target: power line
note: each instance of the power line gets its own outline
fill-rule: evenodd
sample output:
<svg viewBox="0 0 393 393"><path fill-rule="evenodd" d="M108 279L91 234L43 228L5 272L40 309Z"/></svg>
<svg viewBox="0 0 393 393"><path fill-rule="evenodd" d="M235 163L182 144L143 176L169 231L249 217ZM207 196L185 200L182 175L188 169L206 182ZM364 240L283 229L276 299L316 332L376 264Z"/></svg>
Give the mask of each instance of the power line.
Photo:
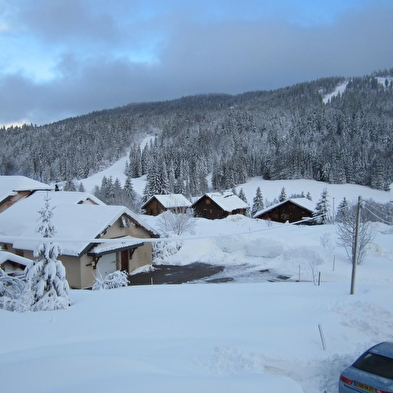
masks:
<svg viewBox="0 0 393 393"><path fill-rule="evenodd" d="M91 243L95 244L108 243L124 243L129 240L125 238L118 238L106 239L102 238L98 239L78 239L78 240L67 238L60 238L52 237L50 238L34 237L14 236L0 235L0 242L12 243L18 240L31 241L45 241L63 243ZM282 228L282 226L276 226L256 230L224 234L197 236L175 237L151 238L138 238L132 237L132 239L137 239L145 243L156 243L166 241L177 241L200 240L245 235L258 233ZM291 223L285 225L295 226L312 221L316 218L324 216L323 214L309 218L307 218Z"/></svg>
<svg viewBox="0 0 393 393"><path fill-rule="evenodd" d="M365 210L366 210L370 213L376 218L380 221L388 225L393 225L393 223L386 220L376 214L372 211L366 206L364 206Z"/></svg>

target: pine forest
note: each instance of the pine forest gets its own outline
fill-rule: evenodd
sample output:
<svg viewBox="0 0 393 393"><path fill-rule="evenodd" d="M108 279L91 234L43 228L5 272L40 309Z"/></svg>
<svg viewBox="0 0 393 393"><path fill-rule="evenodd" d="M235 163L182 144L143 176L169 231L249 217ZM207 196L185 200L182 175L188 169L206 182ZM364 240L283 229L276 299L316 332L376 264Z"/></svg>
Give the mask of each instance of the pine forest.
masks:
<svg viewBox="0 0 393 393"><path fill-rule="evenodd" d="M124 172L131 178L147 175L148 183L145 195L179 193L189 196L201 195L211 187L215 190L231 189L237 185L245 182L248 177L261 176L265 179L313 179L331 183L352 183L370 186L385 191L393 181L393 69L376 72L372 75L351 78L331 77L303 83L272 91L255 91L237 95L215 94L189 96L170 101L130 104L123 107L96 112L46 125L26 125L1 128L0 175L24 175L43 182L62 182L85 178L105 168L125 155L130 155ZM332 95L330 100L323 100L339 86L346 84L343 94ZM140 141L147 135L153 135L152 142L141 149Z"/></svg>

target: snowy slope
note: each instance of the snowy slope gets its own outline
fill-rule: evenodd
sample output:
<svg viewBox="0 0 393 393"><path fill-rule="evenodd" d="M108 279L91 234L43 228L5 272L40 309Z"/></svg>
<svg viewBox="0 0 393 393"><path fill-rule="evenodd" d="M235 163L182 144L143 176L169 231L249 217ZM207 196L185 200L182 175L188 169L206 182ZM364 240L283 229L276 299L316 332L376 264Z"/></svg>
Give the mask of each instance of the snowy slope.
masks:
<svg viewBox="0 0 393 393"><path fill-rule="evenodd" d="M336 88L333 92L328 94L324 96L323 101L324 104L326 104L330 102L332 98L338 96L338 95L342 95L345 91L348 83L348 81L345 81L345 82L336 87Z"/></svg>

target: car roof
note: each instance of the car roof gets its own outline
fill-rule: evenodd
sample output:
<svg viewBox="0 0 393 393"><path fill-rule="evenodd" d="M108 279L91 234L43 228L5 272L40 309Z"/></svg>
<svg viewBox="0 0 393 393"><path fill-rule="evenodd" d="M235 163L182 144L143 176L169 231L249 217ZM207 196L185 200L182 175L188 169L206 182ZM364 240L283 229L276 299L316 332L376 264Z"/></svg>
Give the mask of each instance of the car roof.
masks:
<svg viewBox="0 0 393 393"><path fill-rule="evenodd" d="M375 354L376 354L391 358L393 359L393 342L382 342L378 344L369 349L368 353L369 352Z"/></svg>

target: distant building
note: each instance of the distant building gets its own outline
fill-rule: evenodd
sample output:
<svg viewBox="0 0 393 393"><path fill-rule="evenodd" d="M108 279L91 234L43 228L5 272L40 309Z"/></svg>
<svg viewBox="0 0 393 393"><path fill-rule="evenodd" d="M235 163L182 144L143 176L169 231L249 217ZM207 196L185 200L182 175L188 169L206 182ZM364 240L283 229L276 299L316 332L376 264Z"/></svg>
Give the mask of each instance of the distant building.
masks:
<svg viewBox="0 0 393 393"><path fill-rule="evenodd" d="M304 219L313 217L313 215L315 208L315 203L306 198L294 198L292 199L288 199L282 202L268 207L256 213L253 217L254 218L284 223L287 222L292 223L300 221Z"/></svg>
<svg viewBox="0 0 393 393"><path fill-rule="evenodd" d="M145 212L148 215L156 216L166 211L171 211L175 213L184 213L191 206L191 202L181 194L169 194L167 195L154 195L141 207Z"/></svg>
<svg viewBox="0 0 393 393"><path fill-rule="evenodd" d="M194 209L194 216L210 219L221 219L226 217L229 215L240 214L245 215L249 205L246 203L236 195L231 192L226 192L222 194L217 192L218 193L207 193L205 194L190 206Z"/></svg>

